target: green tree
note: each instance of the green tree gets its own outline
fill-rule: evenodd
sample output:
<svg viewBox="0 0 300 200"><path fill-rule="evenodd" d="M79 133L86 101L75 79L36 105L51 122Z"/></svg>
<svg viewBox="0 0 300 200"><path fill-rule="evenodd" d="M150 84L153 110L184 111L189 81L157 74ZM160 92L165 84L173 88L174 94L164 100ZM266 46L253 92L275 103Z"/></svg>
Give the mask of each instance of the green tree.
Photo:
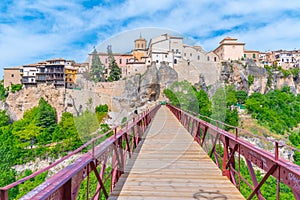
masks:
<svg viewBox="0 0 300 200"><path fill-rule="evenodd" d="M11 87L11 92L14 93L17 91L21 90L23 85L21 84L12 84Z"/></svg>
<svg viewBox="0 0 300 200"><path fill-rule="evenodd" d="M226 105L229 106L233 105L237 103L236 93L234 85L229 85L225 87L226 97Z"/></svg>
<svg viewBox="0 0 300 200"><path fill-rule="evenodd" d="M226 112L225 123L229 125L237 127L238 125L239 117L237 109L232 109L234 110L227 109ZM228 127L225 127L225 130L229 130L232 128Z"/></svg>
<svg viewBox="0 0 300 200"><path fill-rule="evenodd" d="M108 81L118 81L121 77L121 70L119 66L117 64L112 52L111 46L109 45L107 49L108 53L107 51L109 58L109 67L110 71L108 79Z"/></svg>
<svg viewBox="0 0 300 200"><path fill-rule="evenodd" d="M104 74L105 70L105 66L101 63L99 56L95 48L94 51L92 53L92 62L90 72L90 79L95 82L105 81L105 77Z"/></svg>
<svg viewBox="0 0 300 200"><path fill-rule="evenodd" d="M282 90L277 90L271 91L264 95L257 93L252 93L246 101L245 105L249 113L253 115L251 116L259 121L258 122L264 126L268 127L270 130L275 132L279 134L283 134L288 131L297 126L300 122L300 101L298 97L291 93L289 87L283 87Z"/></svg>
<svg viewBox="0 0 300 200"><path fill-rule="evenodd" d="M7 115L5 110L1 110L3 111L0 111L0 127L5 126L9 124L10 120L9 116Z"/></svg>
<svg viewBox="0 0 300 200"><path fill-rule="evenodd" d="M243 104L244 104L246 99L247 99L248 95L247 91L241 90L237 90L239 91L236 91L235 95L238 102L238 103Z"/></svg>
<svg viewBox="0 0 300 200"><path fill-rule="evenodd" d="M80 116L76 117L74 117L75 126L80 137L83 142L89 141L92 137L92 135L91 134L95 132L95 131L99 129L99 124L95 113L90 112L89 110L85 110Z"/></svg>
<svg viewBox="0 0 300 200"><path fill-rule="evenodd" d="M196 92L197 100L198 100L199 110L199 114L202 115L206 116L210 116L212 111L211 108L212 110L211 106L212 106L208 96L206 92L202 89L198 92ZM207 118L202 118L205 119Z"/></svg>
<svg viewBox="0 0 300 200"><path fill-rule="evenodd" d="M254 76L252 75L248 75L248 87L250 87L254 82Z"/></svg>
<svg viewBox="0 0 300 200"><path fill-rule="evenodd" d="M218 121L224 122L226 117L226 112L227 106L225 105L229 102L226 101L226 93L224 89L224 88L221 87L217 89L215 93L212 97L212 113L211 118ZM214 122L211 123L214 124Z"/></svg>
<svg viewBox="0 0 300 200"><path fill-rule="evenodd" d="M39 111L37 117L37 121L36 125L43 128L41 134L40 133L38 139L41 143L45 144L51 141L52 139L52 133L54 132L56 125L56 112L54 108L46 101L42 98L41 98L38 105L39 109Z"/></svg>
<svg viewBox="0 0 300 200"><path fill-rule="evenodd" d="M103 118L107 116L108 109L108 105L106 104L102 105L96 106L95 111L98 122L101 123L103 119Z"/></svg>
<svg viewBox="0 0 300 200"><path fill-rule="evenodd" d="M5 100L8 94L7 90L4 88L3 80L2 82L1 80L0 87L0 99L1 101Z"/></svg>
<svg viewBox="0 0 300 200"><path fill-rule="evenodd" d="M170 103L175 106L180 106L179 100L178 99L172 90L168 89L165 89L163 92L164 95L168 98Z"/></svg>

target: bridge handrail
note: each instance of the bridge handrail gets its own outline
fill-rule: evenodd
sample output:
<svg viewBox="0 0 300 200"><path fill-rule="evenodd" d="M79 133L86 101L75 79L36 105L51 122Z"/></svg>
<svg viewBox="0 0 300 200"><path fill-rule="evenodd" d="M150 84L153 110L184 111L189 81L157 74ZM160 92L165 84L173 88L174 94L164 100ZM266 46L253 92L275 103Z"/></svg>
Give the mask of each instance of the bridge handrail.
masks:
<svg viewBox="0 0 300 200"><path fill-rule="evenodd" d="M260 139L274 143L278 143L281 147L285 146L286 147L293 150L294 151L300 152L300 149L296 148L285 143L277 140L275 139L266 138L266 137L259 135L257 135L251 132L236 126L230 125L215 119L211 118L207 116L196 113L192 111L187 110L183 110L186 112L196 117L200 117L208 119L208 120L216 122L218 124L225 125L223 126L229 127L236 130L236 133L239 133L244 132L252 136L260 138Z"/></svg>
<svg viewBox="0 0 300 200"><path fill-rule="evenodd" d="M56 161L50 165L33 173L32 174L21 179L16 181L15 182L1 188L0 189L1 190L7 190L12 188L30 179L35 177L40 174L56 166L61 163L65 160L78 153L82 150L90 145L97 140L104 137L114 130L120 126L115 126L115 127L111 129L105 133L87 142L75 150L71 152L67 155ZM96 132L97 132L100 130L98 129Z"/></svg>
<svg viewBox="0 0 300 200"><path fill-rule="evenodd" d="M297 165L279 157L278 146L279 143L276 140L274 145L275 151L275 155L263 149L261 149L243 139L236 133L235 135L194 116L189 113L169 104L166 104L169 108L183 125L190 133L194 138L194 139L210 156L215 158L215 162L222 171L224 175L228 177L236 187L240 187L240 182L241 180L247 184L252 190L252 194L247 199L251 199L254 195L258 195L258 199L264 199L260 191L261 186L262 186L270 175L277 179L277 196L279 199L280 185L280 181L291 188L296 199L300 200L300 166ZM240 156L243 156L246 162L253 184L253 186L241 176L240 169ZM259 168L265 171L266 174L260 183L258 183L252 164L254 164ZM223 152L222 156L217 150L217 146L222 144ZM238 169L235 168L235 160L238 156ZM208 139L207 135L213 136ZM220 144L216 141L222 142ZM238 176L238 180L237 180L236 175ZM220 157L221 161L218 160Z"/></svg>
<svg viewBox="0 0 300 200"><path fill-rule="evenodd" d="M104 143L110 144L117 140L119 138L123 136L126 132L139 123L143 120L144 120L146 116L153 112L156 112L160 106L161 105L155 105L155 106L150 109L151 110L148 109L144 112L139 115L135 118L133 118L131 123L129 125L129 120L128 120L120 125L114 127L105 133L98 136L92 139L81 146L67 155L56 161L50 165L44 168L37 171L32 174L14 182L1 188L0 189L0 200L4 200L8 199L8 190L19 185L19 184L23 183L28 180L35 177L44 172L56 166L61 163L65 160L78 153L90 145L93 145L91 150L90 151L82 155L80 158L73 162L74 163L84 157L88 154L94 156L94 152L96 148L98 148L98 150L101 145L108 146L103 144L106 144ZM113 132L114 134L95 147L95 142L96 142L100 139L105 137L112 132ZM101 129L97 129L94 133L98 133ZM101 151L97 153L101 153L103 151ZM63 169L59 171L63 171Z"/></svg>

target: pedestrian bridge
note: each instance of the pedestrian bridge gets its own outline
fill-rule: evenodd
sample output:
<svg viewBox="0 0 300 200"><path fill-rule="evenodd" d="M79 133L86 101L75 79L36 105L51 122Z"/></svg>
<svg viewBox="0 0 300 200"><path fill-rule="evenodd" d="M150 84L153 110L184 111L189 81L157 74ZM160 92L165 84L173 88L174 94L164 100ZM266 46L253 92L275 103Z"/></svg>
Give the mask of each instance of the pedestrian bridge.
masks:
<svg viewBox="0 0 300 200"><path fill-rule="evenodd" d="M239 191L242 181L248 185L250 193L246 198L251 199L255 197L259 199L265 199L260 188L271 175L277 179L276 196L280 198L280 185L284 184L291 188L296 200L300 199L300 167L280 158L278 154L278 142L274 144L274 154L258 148L240 138L237 127L234 135L222 129L170 105L164 106L158 105L142 114L131 122L122 127L114 127L113 135L99 144L100 137L93 139L77 150L48 167L52 167L85 148L91 149L79 159L50 178L26 195L22 199L108 199L227 199L245 199ZM21 183L47 170L47 167L17 182L0 189L1 200L8 199L9 190ZM252 182L245 179L240 171L241 159L245 161ZM259 181L254 172L255 167L265 171L264 177ZM84 193L84 197L78 197L79 193Z"/></svg>

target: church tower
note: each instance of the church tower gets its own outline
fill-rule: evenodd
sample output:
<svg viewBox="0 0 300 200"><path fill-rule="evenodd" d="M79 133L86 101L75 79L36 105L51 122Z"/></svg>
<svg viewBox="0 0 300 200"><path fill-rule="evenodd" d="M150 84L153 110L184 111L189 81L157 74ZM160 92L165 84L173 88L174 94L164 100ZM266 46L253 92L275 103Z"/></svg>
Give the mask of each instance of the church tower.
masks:
<svg viewBox="0 0 300 200"><path fill-rule="evenodd" d="M140 37L134 41L134 50L132 52L133 56L137 59L138 62L141 62L143 58L145 58L147 55L147 43L146 39L142 38L141 34L140 33Z"/></svg>

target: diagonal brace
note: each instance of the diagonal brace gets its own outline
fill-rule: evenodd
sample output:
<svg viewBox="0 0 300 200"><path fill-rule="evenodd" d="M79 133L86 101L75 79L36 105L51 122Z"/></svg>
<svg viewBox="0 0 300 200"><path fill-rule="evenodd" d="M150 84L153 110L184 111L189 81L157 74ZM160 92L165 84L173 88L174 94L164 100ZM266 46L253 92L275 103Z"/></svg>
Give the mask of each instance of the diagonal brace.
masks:
<svg viewBox="0 0 300 200"><path fill-rule="evenodd" d="M93 168L93 170L100 185L103 190L104 194L107 200L108 198L108 194L105 188L104 184L101 179L99 174L93 161L90 163L92 170Z"/></svg>
<svg viewBox="0 0 300 200"><path fill-rule="evenodd" d="M268 178L268 177L274 173L278 166L278 164L276 163L274 164L273 164L269 171L267 173L263 178L259 184L258 184L250 195L247 199L249 200L252 199L252 198L257 192L265 182Z"/></svg>

